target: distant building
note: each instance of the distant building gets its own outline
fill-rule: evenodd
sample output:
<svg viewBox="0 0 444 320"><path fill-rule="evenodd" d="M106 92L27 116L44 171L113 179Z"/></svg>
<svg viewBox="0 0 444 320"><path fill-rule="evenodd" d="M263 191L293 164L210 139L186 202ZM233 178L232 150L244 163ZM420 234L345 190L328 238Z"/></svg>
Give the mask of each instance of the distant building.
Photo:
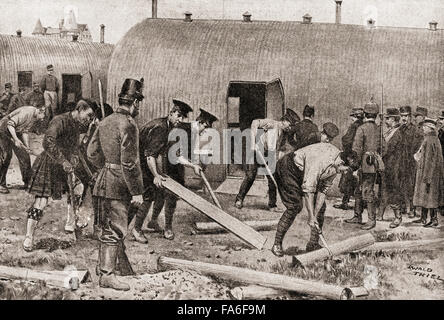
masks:
<svg viewBox="0 0 444 320"><path fill-rule="evenodd" d="M39 18L32 33L35 36L39 37L43 37L60 38L70 40L77 39L78 41L93 42L92 37L89 29L87 24L78 24L74 13L72 10L64 18L59 21L59 27L43 27L40 19Z"/></svg>

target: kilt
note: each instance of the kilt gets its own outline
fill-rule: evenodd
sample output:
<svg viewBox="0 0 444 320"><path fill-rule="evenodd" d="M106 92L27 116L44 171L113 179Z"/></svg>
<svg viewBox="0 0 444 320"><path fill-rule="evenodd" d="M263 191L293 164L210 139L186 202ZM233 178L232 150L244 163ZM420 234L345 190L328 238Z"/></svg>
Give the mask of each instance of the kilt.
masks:
<svg viewBox="0 0 444 320"><path fill-rule="evenodd" d="M295 210L299 212L303 208L302 200L303 196L302 187L301 187L303 182L304 174L295 164L293 159L294 155L293 153L289 153L280 159L277 163L276 171L274 175L276 181L278 186L278 190L282 201L285 207L289 210Z"/></svg>
<svg viewBox="0 0 444 320"><path fill-rule="evenodd" d="M53 161L44 150L40 155L37 156L32 167L32 175L29 184L28 192L39 197L50 197L55 200L61 199L63 193L68 192L67 175L62 166Z"/></svg>

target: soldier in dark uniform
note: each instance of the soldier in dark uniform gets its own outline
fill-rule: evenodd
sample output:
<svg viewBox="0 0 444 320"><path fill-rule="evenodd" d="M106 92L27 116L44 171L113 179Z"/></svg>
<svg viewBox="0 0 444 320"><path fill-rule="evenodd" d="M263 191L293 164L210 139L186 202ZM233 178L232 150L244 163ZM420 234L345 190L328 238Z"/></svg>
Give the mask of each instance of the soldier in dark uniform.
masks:
<svg viewBox="0 0 444 320"><path fill-rule="evenodd" d="M0 98L0 118L3 118L6 114L7 116L9 105L11 100L14 95L15 94L10 91L12 91L12 87L11 83L6 83L5 86L5 90L2 94Z"/></svg>
<svg viewBox="0 0 444 320"><path fill-rule="evenodd" d="M62 114L56 117L50 122L42 143L44 150L35 160L32 169L32 175L29 183L29 187L28 191L36 197L33 204L27 211L28 215L26 236L22 247L27 251L33 250L33 239L34 231L38 222L43 217L43 212L48 202L48 198L51 197L55 200L61 199L62 194L68 190L67 178L67 173L72 173L77 162L77 158L80 133L87 128L89 124L94 118L94 108L82 99L77 104L76 110L72 112Z"/></svg>
<svg viewBox="0 0 444 320"><path fill-rule="evenodd" d="M119 106L114 113L103 119L99 124L88 146L87 151L88 158L96 167L101 169L94 187L93 195L98 197L98 206L100 213L102 228L100 238L99 259L98 270L100 274L99 285L105 288L112 288L116 290L130 290L129 285L118 280L115 276L115 272L119 249L124 251L123 241L127 233L128 223L128 214L131 204L140 205L143 200L142 194L143 190L142 174L139 159L139 131L134 119L139 111L139 103L144 97L142 93L143 80L126 79L119 95Z"/></svg>
<svg viewBox="0 0 444 320"><path fill-rule="evenodd" d="M421 130L411 121L412 111L410 106L402 106L400 109L401 123L400 132L403 138L402 141L402 153L403 164L400 169L399 174L400 183L400 188L403 192L403 204L401 209L401 213L406 213L406 208L408 205L410 209L409 218L415 217L416 213L413 204L413 200L416 171L416 163L413 156L420 148L423 138L423 131Z"/></svg>
<svg viewBox="0 0 444 320"><path fill-rule="evenodd" d="M40 86L37 82L33 82L33 90L25 95L24 97L25 103L27 106L33 106L37 108L39 108L45 105L45 102L43 94L40 90Z"/></svg>
<svg viewBox="0 0 444 320"><path fill-rule="evenodd" d="M179 100L173 99L173 106L169 113L166 117L155 119L142 126L140 132L140 161L142 169L144 189L143 198L144 202L136 212L132 211L130 214L130 221L133 215L136 214L134 227L132 233L135 240L141 243L148 243L141 229L152 202L159 197L175 197L162 188L162 182L165 178L161 175L165 172L162 161L169 148L170 144L168 137L171 130L179 125L192 109L189 105ZM171 240L174 236L172 230L172 218L175 208L175 201L167 201L165 209L165 224L164 237ZM157 215L161 212L156 211L148 225L149 228L159 230L157 222ZM201 168L197 165L193 165L196 174L200 175ZM162 194L166 192L166 195Z"/></svg>
<svg viewBox="0 0 444 320"><path fill-rule="evenodd" d="M186 133L187 139L187 145L182 145L182 150L187 150L186 154L180 154L190 163L184 165L184 159L182 159L182 163L172 164L164 154L162 157L162 162L164 165L166 174L182 185L185 185L185 166L193 167L192 166L191 160L197 155L194 154L195 150L192 144L192 135L197 134L202 135L207 128L211 128L213 123L219 119L203 109L200 109L200 114L196 119L198 126L196 132L192 129L192 123L188 122L183 122L178 125L176 129L182 129ZM177 197L169 193L163 192L165 193L160 192L153 205L153 212L152 217L154 217L148 225L156 231L160 231L161 229L158 224L156 217L158 217L164 205L170 211L176 207ZM170 216L171 221L166 224L172 232L172 220L173 216L172 212ZM169 231L165 237L170 240L174 238L174 232L172 238Z"/></svg>
<svg viewBox="0 0 444 320"><path fill-rule="evenodd" d="M415 123L419 132L422 132L422 127L426 117L428 116L428 109L423 107L417 107L415 112L414 115L415 119Z"/></svg>
<svg viewBox="0 0 444 320"><path fill-rule="evenodd" d="M303 120L299 122L292 126L288 134L292 135L293 139L291 140L294 145L294 149L297 150L308 145L320 142L320 133L316 124L313 123L315 112L314 106L305 105L303 112Z"/></svg>
<svg viewBox="0 0 444 320"><path fill-rule="evenodd" d="M347 161L347 158L353 157L352 152L352 148L355 135L358 127L363 124L363 108L357 107L352 109L350 116L352 122L344 136L342 138L343 154ZM347 171L342 174L339 184L339 188L343 195L342 203L339 205L334 205L334 207L338 209L347 210L351 209L348 205L350 198L354 193L357 186L357 180L352 171Z"/></svg>
<svg viewBox="0 0 444 320"><path fill-rule="evenodd" d="M381 134L378 126L375 121L379 111L377 103L371 102L364 105L364 123L357 129L353 144L352 149L356 156L358 168L356 166L352 169L358 169L359 188L355 194L355 200L354 217L350 219L346 219L344 222L362 224L362 215L364 207L364 202L367 204L368 222L360 229L367 230L374 228L376 224L376 201L374 189L378 172L384 169L382 159L379 154L381 151Z"/></svg>

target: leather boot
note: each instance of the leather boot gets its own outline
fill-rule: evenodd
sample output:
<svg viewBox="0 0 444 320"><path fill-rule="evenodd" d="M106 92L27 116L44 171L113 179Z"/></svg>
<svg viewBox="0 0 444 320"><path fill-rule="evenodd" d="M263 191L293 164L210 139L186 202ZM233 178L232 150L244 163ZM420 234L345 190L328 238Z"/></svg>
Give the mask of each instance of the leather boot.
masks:
<svg viewBox="0 0 444 320"><path fill-rule="evenodd" d="M117 257L118 245L111 246L101 243L99 251L99 261L100 271L99 286L103 288L111 288L115 290L126 291L130 290L130 286L127 284L118 280L115 275L114 270L115 272L116 261Z"/></svg>
<svg viewBox="0 0 444 320"><path fill-rule="evenodd" d="M363 226L360 228L363 230L368 230L373 229L376 225L376 210L375 203L371 202L368 202L367 205L368 218L368 222Z"/></svg>
<svg viewBox="0 0 444 320"><path fill-rule="evenodd" d="M35 229L38 223L38 221L33 219L28 218L27 221L27 227L25 239L23 243L23 249L28 252L32 251L33 249L33 238Z"/></svg>
<svg viewBox="0 0 444 320"><path fill-rule="evenodd" d="M393 209L395 217L394 222L393 220L389 226L391 228L395 228L399 226L401 224L402 220L402 215L399 209Z"/></svg>
<svg viewBox="0 0 444 320"><path fill-rule="evenodd" d="M376 218L377 221L383 221L383 217L386 209L386 207L381 205L380 207L379 205L378 212Z"/></svg>
<svg viewBox="0 0 444 320"><path fill-rule="evenodd" d="M430 209L431 211L430 216L431 214L431 217L430 222L426 223L424 226L425 227L436 227L438 226L437 209Z"/></svg>
<svg viewBox="0 0 444 320"><path fill-rule="evenodd" d="M284 252L282 246L282 244L274 244L271 250L272 253L276 256L280 257L284 256Z"/></svg>
<svg viewBox="0 0 444 320"><path fill-rule="evenodd" d="M135 275L135 273L132 268L131 264L125 251L126 247L122 241L118 247L117 254L117 268L116 268L119 272L120 277L121 276L126 276Z"/></svg>
<svg viewBox="0 0 444 320"><path fill-rule="evenodd" d="M363 204L363 200L360 198L355 198L354 216L352 218L343 220L347 223L360 224L362 224L362 220Z"/></svg>
<svg viewBox="0 0 444 320"><path fill-rule="evenodd" d="M130 239L138 242L143 244L147 244L148 243L148 239L145 236L142 231L140 231L135 228L132 231L132 236L134 237Z"/></svg>
<svg viewBox="0 0 444 320"><path fill-rule="evenodd" d="M427 222L427 215L428 209L422 208L421 209L421 217L418 219L411 222L416 223L422 223L424 226Z"/></svg>
<svg viewBox="0 0 444 320"><path fill-rule="evenodd" d="M319 243L319 235L318 231L312 228L311 230L310 239L306 246L306 252L309 252L321 249L322 247Z"/></svg>

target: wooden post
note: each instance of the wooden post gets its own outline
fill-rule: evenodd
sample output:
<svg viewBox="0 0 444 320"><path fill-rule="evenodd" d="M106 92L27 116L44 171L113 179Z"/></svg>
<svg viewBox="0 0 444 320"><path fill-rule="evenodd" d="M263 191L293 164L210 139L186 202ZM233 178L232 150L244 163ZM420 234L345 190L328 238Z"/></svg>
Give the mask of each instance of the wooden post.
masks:
<svg viewBox="0 0 444 320"><path fill-rule="evenodd" d="M221 209L210 203L172 179L166 176L166 180L162 182L163 186L188 203L212 219L247 243L260 250L262 249L267 239L252 228L226 213Z"/></svg>
<svg viewBox="0 0 444 320"><path fill-rule="evenodd" d="M348 288L346 288L314 281L305 280L283 275L263 272L231 266L222 265L186 260L170 258L161 256L158 260L158 270L162 271L167 268L180 269L187 269L196 271L203 274L211 275L226 279L243 283L247 283L281 290L292 291L314 296L321 296L330 299L340 299L347 300L353 298L353 292Z"/></svg>
<svg viewBox="0 0 444 320"><path fill-rule="evenodd" d="M413 248L423 246L432 245L444 242L444 238L439 239L416 240L404 241L393 241L381 242L377 242L367 247L354 250L352 251L367 251L390 250L400 250Z"/></svg>
<svg viewBox="0 0 444 320"><path fill-rule="evenodd" d="M375 243L375 239L371 232L363 235L352 237L340 242L330 245L330 249L333 255L338 255L360 249L371 245ZM323 247L322 249L299 255L291 258L291 265L299 264L305 266L310 264L316 261L324 260L330 257L329 251Z"/></svg>
<svg viewBox="0 0 444 320"><path fill-rule="evenodd" d="M262 231L269 230L277 226L279 220L261 220L259 221L254 220L250 221L244 221L242 222L249 226L258 231ZM218 224L213 222L197 222L195 225L197 231L204 233L212 233L223 232L227 230L225 229Z"/></svg>

